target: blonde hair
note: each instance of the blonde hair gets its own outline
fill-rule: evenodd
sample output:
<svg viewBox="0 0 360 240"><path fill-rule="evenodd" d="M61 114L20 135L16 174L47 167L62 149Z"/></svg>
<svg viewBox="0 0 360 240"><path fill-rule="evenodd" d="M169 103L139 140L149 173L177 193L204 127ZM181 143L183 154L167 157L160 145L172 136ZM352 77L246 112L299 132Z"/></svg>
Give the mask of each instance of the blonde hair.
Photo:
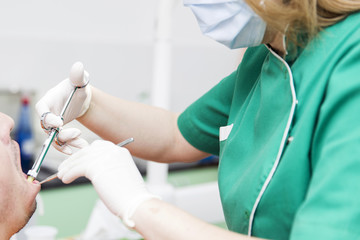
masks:
<svg viewBox="0 0 360 240"><path fill-rule="evenodd" d="M288 40L297 44L305 44L324 28L332 25L340 21L345 18L350 14L360 10L360 0L245 0L263 20L267 22L268 26L285 34Z"/></svg>

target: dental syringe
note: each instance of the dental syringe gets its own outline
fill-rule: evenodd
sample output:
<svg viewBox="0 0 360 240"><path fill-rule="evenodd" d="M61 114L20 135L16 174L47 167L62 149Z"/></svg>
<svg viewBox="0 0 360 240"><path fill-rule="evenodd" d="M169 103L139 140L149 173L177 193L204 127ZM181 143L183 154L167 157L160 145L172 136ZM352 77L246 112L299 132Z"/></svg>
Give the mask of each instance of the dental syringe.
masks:
<svg viewBox="0 0 360 240"><path fill-rule="evenodd" d="M89 80L85 74L83 64L77 61L72 67L70 74L70 79L74 87L73 91L70 94L59 116L63 119L65 113L71 101L71 100L77 89L87 86ZM44 142L40 153L38 157L35 161L31 169L27 172L28 177L27 180L32 183L36 178L39 172L44 159L52 143L57 136L59 132L59 128L51 128L49 136ZM80 77L79 75L80 72Z"/></svg>

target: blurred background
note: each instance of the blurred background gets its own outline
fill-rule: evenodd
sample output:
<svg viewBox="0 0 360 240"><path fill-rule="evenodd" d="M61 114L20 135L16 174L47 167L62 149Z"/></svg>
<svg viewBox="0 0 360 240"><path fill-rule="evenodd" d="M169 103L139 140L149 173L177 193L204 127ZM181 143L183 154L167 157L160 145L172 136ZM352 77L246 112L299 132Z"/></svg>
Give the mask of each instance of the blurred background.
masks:
<svg viewBox="0 0 360 240"><path fill-rule="evenodd" d="M40 127L39 120L34 110L34 104L47 90L68 77L72 64L77 61L81 61L90 75L91 84L115 96L130 100L151 104L153 96L152 88L154 69L154 52L156 40L156 29L158 22L160 0L140 0L136 1L110 0L97 1L93 0L64 0L60 1L38 0L20 0L8 1L0 0L0 110L14 118L15 122L19 122L22 108L22 99L25 95L29 99L30 116L26 116L32 129L33 153L37 154L46 136ZM195 18L190 9L184 7L181 0L172 0L169 24L171 29L168 40L171 52L168 66L163 68L169 68L169 100L166 106L171 110L180 112L223 78L235 70L241 59L244 50L231 50L202 35ZM47 175L55 171L59 163L67 157L51 149L44 162L44 168ZM57 226L60 238L75 235L87 224L85 220L78 229L64 230L66 226ZM90 142L99 137L76 123L72 124L82 129L84 137ZM47 196L61 192L51 187L46 193L46 185L42 193L47 199L59 199L59 195L53 198ZM198 167L193 165L175 165L171 170ZM198 180L203 181L210 175L210 179L216 181L216 174L212 172ZM184 180L187 172L175 172L182 179L182 183L192 181ZM141 159L136 159L141 172L146 171ZM51 222L50 217L40 221L44 224ZM90 211L80 220L89 219ZM90 203L91 210L95 200ZM196 176L201 174L191 173Z"/></svg>
<svg viewBox="0 0 360 240"><path fill-rule="evenodd" d="M157 23L159 0L141 0L135 1L113 0L97 1L93 0L57 1L37 0L31 1L17 0L15 1L0 1L0 110L12 116L16 122L19 112L20 100L16 100L23 92L31 96L31 107L49 89L67 77L73 62L81 61L90 74L91 84L111 94L122 98L151 104L151 86L153 81L155 29ZM170 40L171 50L170 90L168 108L174 111L182 111L190 104L236 68L241 59L242 51L229 49L202 35L191 10L183 6L182 1L173 0ZM37 116L33 116L36 141L42 142L42 134ZM97 137L82 129L90 141Z"/></svg>

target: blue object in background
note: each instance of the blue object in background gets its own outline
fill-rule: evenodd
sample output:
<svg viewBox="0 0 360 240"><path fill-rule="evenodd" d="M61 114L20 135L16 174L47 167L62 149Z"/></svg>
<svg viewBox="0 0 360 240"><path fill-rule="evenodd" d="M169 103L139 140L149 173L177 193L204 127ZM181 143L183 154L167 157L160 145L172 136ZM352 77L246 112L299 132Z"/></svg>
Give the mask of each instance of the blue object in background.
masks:
<svg viewBox="0 0 360 240"><path fill-rule="evenodd" d="M201 165L217 165L219 162L219 157L214 155L212 155L203 159L198 162L200 166Z"/></svg>
<svg viewBox="0 0 360 240"><path fill-rule="evenodd" d="M24 173L27 173L29 169L31 169L34 159L34 141L31 120L31 111L29 103L30 101L27 96L23 96L21 100L20 114L17 122L16 129L15 139L18 143L20 147L21 163L22 169Z"/></svg>

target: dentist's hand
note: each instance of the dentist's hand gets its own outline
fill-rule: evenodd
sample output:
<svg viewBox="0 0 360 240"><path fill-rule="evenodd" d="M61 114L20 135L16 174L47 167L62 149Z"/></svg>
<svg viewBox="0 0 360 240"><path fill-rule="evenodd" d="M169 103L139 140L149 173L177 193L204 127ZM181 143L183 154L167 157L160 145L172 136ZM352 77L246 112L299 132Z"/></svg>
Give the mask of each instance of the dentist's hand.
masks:
<svg viewBox="0 0 360 240"><path fill-rule="evenodd" d="M36 107L37 112L40 118L42 118L43 124L45 128L55 128L60 127L73 120L83 115L88 109L90 104L91 98L91 90L89 85L85 85L89 82L89 74L84 70L84 66L81 62L77 62L73 64L70 72L70 76L51 89L37 102ZM59 116L66 102L69 97L75 86L80 87L85 86L85 87L77 89L64 115L63 121Z"/></svg>
<svg viewBox="0 0 360 240"><path fill-rule="evenodd" d="M42 126L46 132L52 128L58 128L75 119L83 115L88 110L91 99L91 90L89 85L87 84L89 80L89 74L85 71L82 63L76 62L71 69L69 78L65 79L56 86L48 91L36 104L36 109L41 121ZM66 154L71 154L72 152L71 147L80 148L88 145L86 141L80 138L79 139L80 131L77 129L72 128L61 130L58 135L59 144L53 143L52 145L58 150ZM75 86L83 87L76 90L64 114L63 119L59 116L64 106Z"/></svg>
<svg viewBox="0 0 360 240"><path fill-rule="evenodd" d="M101 140L96 140L89 146L84 148L71 156L60 165L58 171L58 177L65 183L70 183L79 177L84 176L90 180L102 200L112 213L120 217L128 227L134 227L135 223L131 219L138 206L146 200L157 197L148 192L142 177L139 172L129 152L126 148L119 147L110 142Z"/></svg>

